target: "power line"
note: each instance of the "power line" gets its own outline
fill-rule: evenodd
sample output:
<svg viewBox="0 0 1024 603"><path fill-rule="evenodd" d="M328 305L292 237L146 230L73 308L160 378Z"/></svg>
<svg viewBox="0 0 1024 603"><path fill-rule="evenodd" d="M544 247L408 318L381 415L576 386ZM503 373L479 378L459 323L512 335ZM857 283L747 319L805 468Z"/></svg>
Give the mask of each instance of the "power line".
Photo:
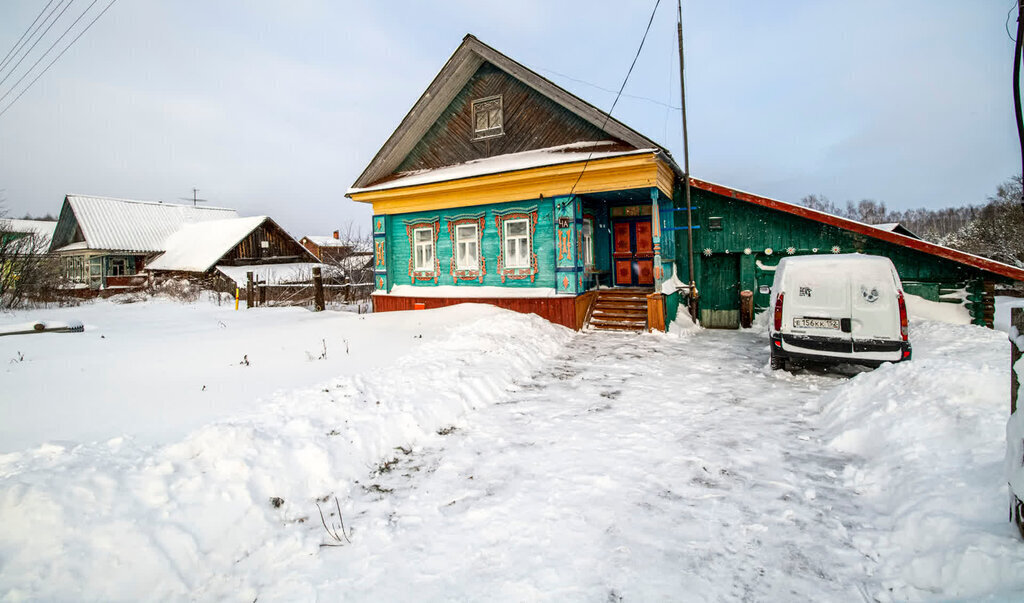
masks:
<svg viewBox="0 0 1024 603"><path fill-rule="evenodd" d="M64 39L67 35L92 8L98 0L94 0L65 30L50 46L32 65L11 87L3 96L0 96L0 101L2 101L14 91L17 87L54 48L60 41Z"/></svg>
<svg viewBox="0 0 1024 603"><path fill-rule="evenodd" d="M10 69L7 74L0 81L0 86L16 71L18 67L32 51L35 47L46 35L50 29L62 16L70 6L74 0L68 0L68 2L57 16L56 18L51 21L42 34L38 36L32 45ZM53 7L55 12L57 7ZM49 19L49 14L46 18Z"/></svg>
<svg viewBox="0 0 1024 603"><path fill-rule="evenodd" d="M597 84L569 76L546 68L536 67L535 70L543 71L565 79L586 85L610 93L615 93L615 90L606 88ZM681 108L663 102L652 98L624 93L623 97L647 101L674 110L680 110Z"/></svg>
<svg viewBox="0 0 1024 603"><path fill-rule="evenodd" d="M0 62L0 70L2 70L4 66L8 61L9 58L19 49L22 44L22 41L40 18L47 9L52 4L54 0L49 0L48 2L39 13L34 20L28 27L5 57Z"/></svg>
<svg viewBox="0 0 1024 603"><path fill-rule="evenodd" d="M654 19L657 9L660 4L660 0L656 0L654 7L640 44L622 84L610 109L606 114L601 129L604 130L625 87L641 52ZM583 166L577 179L573 185L569 193L570 198L572 196L576 187L580 181L595 151L591 150Z"/></svg>
<svg viewBox="0 0 1024 603"><path fill-rule="evenodd" d="M1011 14L1014 9L1018 7L1018 3L1015 1L1008 11L1007 16L1004 23L1004 28L1010 40L1016 43L1016 40L1011 33L1009 27L1009 23Z"/></svg>
<svg viewBox="0 0 1024 603"><path fill-rule="evenodd" d="M91 27L117 0L111 0L106 6L55 58L18 94L3 110L0 110L0 118L20 99L23 94L28 91L40 77L47 72L52 65L63 56L65 52L73 46L78 39L82 37Z"/></svg>

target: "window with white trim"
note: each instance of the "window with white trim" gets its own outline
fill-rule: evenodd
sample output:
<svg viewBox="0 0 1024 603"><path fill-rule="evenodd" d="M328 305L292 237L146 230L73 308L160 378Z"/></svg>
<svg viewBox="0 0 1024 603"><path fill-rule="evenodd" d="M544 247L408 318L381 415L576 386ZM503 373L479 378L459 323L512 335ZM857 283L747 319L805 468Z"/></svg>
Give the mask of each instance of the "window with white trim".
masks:
<svg viewBox="0 0 1024 603"><path fill-rule="evenodd" d="M503 135L503 115L502 96L499 95L476 100L472 102L474 138L483 138Z"/></svg>
<svg viewBox="0 0 1024 603"><path fill-rule="evenodd" d="M504 221L504 264L506 268L529 268L532 249L530 242L529 223L528 219L516 219Z"/></svg>
<svg viewBox="0 0 1024 603"><path fill-rule="evenodd" d="M593 220L589 219L584 219L581 240L584 263L585 267L590 268L594 266L593 230Z"/></svg>
<svg viewBox="0 0 1024 603"><path fill-rule="evenodd" d="M474 224L456 225L456 265L458 270L479 270L478 227L474 222Z"/></svg>
<svg viewBox="0 0 1024 603"><path fill-rule="evenodd" d="M414 230L414 270L419 271L434 271L434 241L432 228L419 228Z"/></svg>

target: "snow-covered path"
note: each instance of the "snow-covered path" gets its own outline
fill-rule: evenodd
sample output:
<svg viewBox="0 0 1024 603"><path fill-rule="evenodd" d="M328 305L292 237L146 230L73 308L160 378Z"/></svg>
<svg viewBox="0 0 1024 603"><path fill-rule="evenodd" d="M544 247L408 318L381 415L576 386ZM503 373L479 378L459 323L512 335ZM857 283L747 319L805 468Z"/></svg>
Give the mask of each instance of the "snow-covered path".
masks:
<svg viewBox="0 0 1024 603"><path fill-rule="evenodd" d="M126 308L107 302L70 309L86 321L85 334L0 340L0 353L25 357L4 367L0 432L0 601L43 600L435 601L858 600L1017 600L1024 589L1024 546L1006 517L1005 436L1009 377L1006 333L912 316L915 360L851 376L769 371L764 331L681 330L669 335L576 334L533 316L477 305L363 316L281 309L242 313L210 304L184 305L154 299ZM142 400L133 381L113 380L101 369L104 358L132 358L135 374L165 376ZM332 546L316 508L335 526L335 499L350 533L342 546ZM71 367L76 396L62 394ZM52 414L71 418L62 424L35 420Z"/></svg>
<svg viewBox="0 0 1024 603"><path fill-rule="evenodd" d="M346 513L355 544L325 551L320 595L333 592L361 600L402 600L414 592L420 600L647 600L684 597L690 600L858 600L865 591L879 589L871 583L874 563L852 547L850 533L862 519L852 494L843 488L840 477L846 458L819 443L814 427L802 416L802 405L846 379L825 375L794 375L766 371L764 339L755 333L702 331L686 338L583 333L575 337L551 365L519 384L509 400L471 414L436 446L402 454L371 477Z"/></svg>

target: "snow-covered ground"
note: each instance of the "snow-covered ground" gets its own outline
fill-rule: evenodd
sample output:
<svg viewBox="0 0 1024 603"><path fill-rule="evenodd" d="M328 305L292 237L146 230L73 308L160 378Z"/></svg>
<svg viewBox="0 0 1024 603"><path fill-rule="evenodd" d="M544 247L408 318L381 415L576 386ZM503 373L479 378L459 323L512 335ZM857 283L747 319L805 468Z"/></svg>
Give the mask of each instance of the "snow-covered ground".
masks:
<svg viewBox="0 0 1024 603"><path fill-rule="evenodd" d="M681 330L675 335L575 334L531 316L478 306L364 316L292 309L249 310L154 301L124 306L103 302L61 311L0 316L0 322L80 319L86 333L0 336L0 527L0 599L393 600L872 600L1012 598L1024 591L1024 545L1006 520L1005 439L1009 347L1004 333L916 318L912 323L915 360L866 372L771 372L764 331ZM335 498L348 532L340 531ZM318 506L335 536L322 527Z"/></svg>

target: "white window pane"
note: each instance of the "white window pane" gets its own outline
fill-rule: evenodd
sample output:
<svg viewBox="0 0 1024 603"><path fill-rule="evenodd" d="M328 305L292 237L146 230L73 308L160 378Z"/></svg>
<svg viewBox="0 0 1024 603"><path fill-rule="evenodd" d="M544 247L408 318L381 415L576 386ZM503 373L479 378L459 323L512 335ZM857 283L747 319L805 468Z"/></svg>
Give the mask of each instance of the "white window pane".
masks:
<svg viewBox="0 0 1024 603"><path fill-rule="evenodd" d="M514 236L518 235L522 235L526 234L527 230L527 222L524 220L517 220L508 223L508 235Z"/></svg>

